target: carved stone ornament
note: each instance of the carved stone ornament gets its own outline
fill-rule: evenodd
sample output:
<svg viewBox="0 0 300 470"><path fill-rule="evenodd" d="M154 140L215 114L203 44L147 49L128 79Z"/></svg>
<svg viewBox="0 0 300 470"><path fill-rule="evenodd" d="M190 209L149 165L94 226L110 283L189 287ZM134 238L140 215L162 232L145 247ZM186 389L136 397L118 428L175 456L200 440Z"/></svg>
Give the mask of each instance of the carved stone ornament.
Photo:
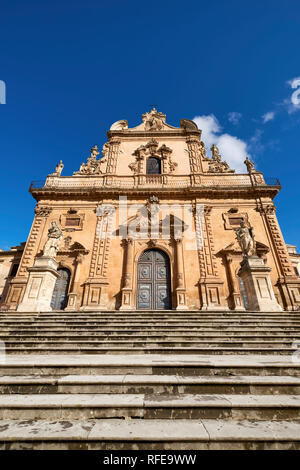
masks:
<svg viewBox="0 0 300 470"><path fill-rule="evenodd" d="M239 244L242 251L244 257L255 256L256 254L256 246L254 236L254 232L252 227L248 228L245 223L246 222L242 221L239 228L236 229L236 238Z"/></svg>
<svg viewBox="0 0 300 470"><path fill-rule="evenodd" d="M48 207L42 207L36 206L35 209L35 215L39 217L48 217L49 215L52 211L52 209Z"/></svg>
<svg viewBox="0 0 300 470"><path fill-rule="evenodd" d="M145 129L146 131L151 130L149 131L156 130L161 130L163 127L164 122L165 124L166 115L160 112L158 112L155 108L151 108L153 109L149 112L142 115L142 119L144 124L145 124Z"/></svg>
<svg viewBox="0 0 300 470"><path fill-rule="evenodd" d="M97 160L97 155L98 157L99 153L97 145L96 145L92 148L91 149L91 153L87 160L87 163L82 163L78 172L74 172L73 175L98 175L103 173L102 168L101 170L101 165L106 162L106 158L103 158L99 160ZM103 151L106 156L107 149L104 144L104 146Z"/></svg>
<svg viewBox="0 0 300 470"><path fill-rule="evenodd" d="M128 121L126 120L121 120L117 121L111 125L110 130L123 130L128 129Z"/></svg>
<svg viewBox="0 0 300 470"><path fill-rule="evenodd" d="M99 204L96 210L96 215L99 217L107 217L115 213L115 208L113 205L109 204Z"/></svg>
<svg viewBox="0 0 300 470"><path fill-rule="evenodd" d="M43 256L48 257L55 258L60 244L63 237L63 234L60 228L55 221L52 221L50 227L48 231L48 238L44 246L43 251Z"/></svg>
<svg viewBox="0 0 300 470"><path fill-rule="evenodd" d="M72 238L71 236L67 236L64 240L64 247L65 249L69 249L70 247L70 243L71 245Z"/></svg>
<svg viewBox="0 0 300 470"><path fill-rule="evenodd" d="M181 119L180 122L180 127L187 130L198 130L197 124L193 121L188 119Z"/></svg>
<svg viewBox="0 0 300 470"><path fill-rule="evenodd" d="M233 173L236 171L231 169L230 168L226 161L222 161L222 158L216 145L213 145L211 148L212 153L212 157L209 161L209 172L218 173Z"/></svg>
<svg viewBox="0 0 300 470"><path fill-rule="evenodd" d="M62 171L64 167L64 165L61 159L60 162L56 165L55 170L56 171L49 175L50 176L59 176L57 177L61 176Z"/></svg>

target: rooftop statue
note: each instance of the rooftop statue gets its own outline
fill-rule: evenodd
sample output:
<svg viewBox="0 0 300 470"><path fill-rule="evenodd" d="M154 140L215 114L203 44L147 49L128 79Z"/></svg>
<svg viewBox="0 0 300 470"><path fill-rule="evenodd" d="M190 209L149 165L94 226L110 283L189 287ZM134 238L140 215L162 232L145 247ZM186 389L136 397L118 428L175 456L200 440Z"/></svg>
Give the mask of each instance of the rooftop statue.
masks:
<svg viewBox="0 0 300 470"><path fill-rule="evenodd" d="M61 159L60 162L56 165L55 170L55 172L50 175L52 176L61 176L62 171L64 167L64 165Z"/></svg>
<svg viewBox="0 0 300 470"><path fill-rule="evenodd" d="M249 158L247 155L245 162L244 160L244 162L245 166L246 164L247 170L249 174L252 173L256 172L256 170L254 164Z"/></svg>

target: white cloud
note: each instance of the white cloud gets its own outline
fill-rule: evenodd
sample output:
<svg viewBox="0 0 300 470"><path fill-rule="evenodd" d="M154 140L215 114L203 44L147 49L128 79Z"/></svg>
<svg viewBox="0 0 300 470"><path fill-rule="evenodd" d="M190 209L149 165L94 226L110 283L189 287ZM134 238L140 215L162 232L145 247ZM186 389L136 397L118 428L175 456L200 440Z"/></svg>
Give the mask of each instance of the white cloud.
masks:
<svg viewBox="0 0 300 470"><path fill-rule="evenodd" d="M222 129L216 117L212 114L210 115L197 116L192 119L202 131L202 139L208 149L210 149L213 144L217 145L223 158L229 165L233 169L239 172L245 173L246 169L244 163L247 154L247 143L236 137L225 133L221 133Z"/></svg>
<svg viewBox="0 0 300 470"><path fill-rule="evenodd" d="M228 120L235 125L237 125L242 117L242 114L238 112L232 112L228 113Z"/></svg>
<svg viewBox="0 0 300 470"><path fill-rule="evenodd" d="M292 79L287 82L290 87L295 90L291 95L289 99L284 102L287 104L288 111L289 113L290 114L296 111L300 110L300 77L297 77Z"/></svg>
<svg viewBox="0 0 300 470"><path fill-rule="evenodd" d="M275 112L273 111L269 111L271 112L268 112L262 116L262 119L264 124L274 119L275 117Z"/></svg>

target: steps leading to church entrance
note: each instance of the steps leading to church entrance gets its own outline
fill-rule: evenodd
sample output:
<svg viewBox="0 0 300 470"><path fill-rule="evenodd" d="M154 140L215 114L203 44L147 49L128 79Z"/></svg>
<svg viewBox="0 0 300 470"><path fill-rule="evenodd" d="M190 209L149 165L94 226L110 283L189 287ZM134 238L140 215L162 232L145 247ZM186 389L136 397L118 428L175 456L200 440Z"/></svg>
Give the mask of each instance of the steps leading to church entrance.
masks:
<svg viewBox="0 0 300 470"><path fill-rule="evenodd" d="M212 312L207 313L149 312L145 315L140 312L70 313L22 314L11 312L0 314L0 340L5 343L7 354L0 368L0 449L285 449L300 449L300 357L298 353L300 338L300 313L269 314Z"/></svg>
<svg viewBox="0 0 300 470"><path fill-rule="evenodd" d="M5 342L7 353L16 354L22 353L33 354L39 352L50 354L162 354L217 354L291 354L298 348L297 343L300 339L300 313L275 313L197 312L146 311L144 312L91 312L87 313L77 312L53 312L37 314L7 313L0 314L0 340Z"/></svg>

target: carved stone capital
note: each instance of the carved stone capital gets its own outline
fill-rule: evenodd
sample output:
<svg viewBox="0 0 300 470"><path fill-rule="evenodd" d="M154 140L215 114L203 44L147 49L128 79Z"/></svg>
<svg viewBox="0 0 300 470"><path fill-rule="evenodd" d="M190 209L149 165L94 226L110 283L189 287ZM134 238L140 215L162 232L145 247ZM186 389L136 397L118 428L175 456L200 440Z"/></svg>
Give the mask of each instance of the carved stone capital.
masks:
<svg viewBox="0 0 300 470"><path fill-rule="evenodd" d="M48 217L51 212L52 212L52 208L49 207L37 206L35 208L35 215L39 217Z"/></svg>

